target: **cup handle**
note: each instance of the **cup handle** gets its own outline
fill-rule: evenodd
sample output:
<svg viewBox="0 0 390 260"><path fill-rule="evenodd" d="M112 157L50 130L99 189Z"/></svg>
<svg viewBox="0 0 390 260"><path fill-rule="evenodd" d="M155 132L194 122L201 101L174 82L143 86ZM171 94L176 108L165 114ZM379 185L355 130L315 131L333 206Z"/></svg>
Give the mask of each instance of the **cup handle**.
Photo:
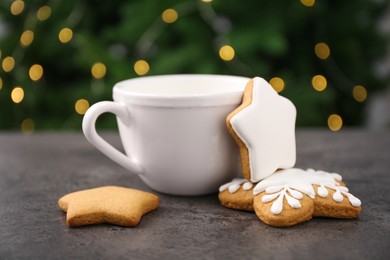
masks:
<svg viewBox="0 0 390 260"><path fill-rule="evenodd" d="M135 174L139 175L143 172L142 168L140 164L131 160L131 159L121 152L115 148L106 141L97 133L95 125L97 118L102 114L107 112L115 114L125 125L129 125L129 114L126 106L122 104L109 101L104 101L96 103L89 108L84 116L82 124L82 128L85 136L88 141L109 158L130 171Z"/></svg>

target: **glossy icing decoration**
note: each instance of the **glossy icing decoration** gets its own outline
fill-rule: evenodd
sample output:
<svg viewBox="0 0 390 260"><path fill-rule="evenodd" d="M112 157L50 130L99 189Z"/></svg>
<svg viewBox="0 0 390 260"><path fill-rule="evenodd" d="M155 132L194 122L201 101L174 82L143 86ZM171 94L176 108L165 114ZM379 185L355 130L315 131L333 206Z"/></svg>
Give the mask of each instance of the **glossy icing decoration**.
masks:
<svg viewBox="0 0 390 260"><path fill-rule="evenodd" d="M233 116L230 122L233 129L246 146L249 153L249 158L251 182L257 182L271 175L278 169L290 168L295 165L296 157L295 130L296 109L291 101L281 96L273 89L271 85L262 78L257 77L253 79L253 85L252 100L251 104Z"/></svg>
<svg viewBox="0 0 390 260"><path fill-rule="evenodd" d="M249 190L253 187L253 183L246 180L247 179L235 178L230 182L223 185L219 188L219 192L222 192L226 190L229 190L230 193L234 193L238 191L241 186L245 190Z"/></svg>
<svg viewBox="0 0 390 260"><path fill-rule="evenodd" d="M291 169L279 170L269 177L257 183L253 190L253 194L256 195L262 192L266 193L262 198L262 202L265 203L273 201L271 208L271 212L276 215L281 213L283 210L283 202L285 197L288 204L293 208L300 208L301 204L299 200L302 199L304 194L314 199L316 195L326 198L329 194L328 189L331 189L335 191L332 197L335 202L342 202L345 196L348 199L352 206L357 207L361 206L361 201L350 193L347 187L342 186L336 181L341 181L342 179L341 175L334 173L330 173L322 171L316 171L312 169L305 170L294 168ZM230 193L234 193L242 186L251 189L254 185L245 179L235 179L230 182L221 186L219 191L229 190ZM312 186L317 185L317 190Z"/></svg>

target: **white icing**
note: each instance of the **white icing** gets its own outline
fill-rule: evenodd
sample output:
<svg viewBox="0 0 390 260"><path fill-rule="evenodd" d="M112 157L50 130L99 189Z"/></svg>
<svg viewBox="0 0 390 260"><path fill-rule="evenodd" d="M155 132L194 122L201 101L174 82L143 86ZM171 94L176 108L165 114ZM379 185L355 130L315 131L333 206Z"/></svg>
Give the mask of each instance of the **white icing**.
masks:
<svg viewBox="0 0 390 260"><path fill-rule="evenodd" d="M332 195L334 196L332 196L335 201L337 202L341 202L343 201L343 197L340 191L338 190Z"/></svg>
<svg viewBox="0 0 390 260"><path fill-rule="evenodd" d="M223 191L227 190L231 193L235 193L240 187L242 185L244 190L249 190L253 187L253 183L250 182L245 179L235 178L230 182L223 185L219 187L219 192L223 192Z"/></svg>
<svg viewBox="0 0 390 260"><path fill-rule="evenodd" d="M329 193L327 188L335 191L332 196L333 200L337 202L341 202L344 200L344 196L348 199L352 206L357 207L361 206L361 201L348 192L348 188L340 185L337 181L341 181L342 177L338 174L334 173L329 173L322 171L315 171L312 169L305 170L293 168L291 169L281 170L276 172L271 176L263 180L256 185L253 191L255 196L261 192L265 191L266 195L262 196L262 202L269 202L275 200L271 208L271 212L276 215L281 213L283 209L283 198L286 198L287 203L293 208L298 208L302 205L297 201L303 197L302 192L314 199L316 194L321 197L327 197ZM318 185L317 192L313 189L313 185Z"/></svg>
<svg viewBox="0 0 390 260"><path fill-rule="evenodd" d="M285 192L285 196L288 203L292 208L301 208L301 203L296 199L291 196L290 196L286 193Z"/></svg>
<svg viewBox="0 0 390 260"><path fill-rule="evenodd" d="M229 187L229 192L231 193L235 193L240 187L240 185L238 184L234 184Z"/></svg>
<svg viewBox="0 0 390 260"><path fill-rule="evenodd" d="M301 204L298 200L303 198L303 197L302 193L298 191L290 189L287 184L281 188L283 189L281 190L280 190L275 193L267 194L262 197L262 202L264 203L269 202L275 199L276 199L271 207L271 212L276 215L276 214L280 214L283 209L283 199L286 198L288 204L293 208L301 208Z"/></svg>
<svg viewBox="0 0 390 260"><path fill-rule="evenodd" d="M295 190L289 189L288 190L288 191L291 195L292 196L297 199L301 199L303 198L303 194L302 193Z"/></svg>
<svg viewBox="0 0 390 260"><path fill-rule="evenodd" d="M353 195L349 193L344 193L344 195L346 195L348 199L353 206L357 207L361 206L361 202L360 199L359 199Z"/></svg>
<svg viewBox="0 0 390 260"><path fill-rule="evenodd" d="M234 130L246 146L249 152L250 176L252 182L257 182L271 175L278 169L290 168L295 165L296 157L295 134L295 129L296 109L292 102L281 96L262 78L257 77L253 79L253 86L252 103L234 116L232 118L230 122Z"/></svg>
<svg viewBox="0 0 390 260"><path fill-rule="evenodd" d="M265 203L269 202L273 200L279 196L279 193L275 193L271 194L268 194L263 196L262 198L262 202Z"/></svg>
<svg viewBox="0 0 390 260"><path fill-rule="evenodd" d="M267 193L272 193L277 192L283 189L285 187L283 186L274 186L272 187L268 187L266 190Z"/></svg>
<svg viewBox="0 0 390 260"><path fill-rule="evenodd" d="M243 184L243 189L245 190L249 190L253 187L253 183L248 181Z"/></svg>
<svg viewBox="0 0 390 260"><path fill-rule="evenodd" d="M315 170L310 168L306 170L307 172L317 174L323 174L330 175L328 174L332 175L335 180L341 182L342 180L342 176L340 174L336 173L331 173L320 170Z"/></svg>
<svg viewBox="0 0 390 260"><path fill-rule="evenodd" d="M280 214L283 209L283 202L284 194L280 194L280 195L272 205L271 208L271 212L274 214Z"/></svg>
<svg viewBox="0 0 390 260"><path fill-rule="evenodd" d="M285 197L287 202L292 208L300 208L301 204L299 200L303 198L303 194L305 194L314 199L316 195L324 198L329 195L328 189L331 189L335 191L332 196L333 200L337 202L342 202L345 196L348 199L352 206L357 207L361 206L361 201L350 193L347 187L342 186L336 181L341 181L342 177L338 174L334 173L329 173L322 171L316 171L309 169L306 171L301 169L291 168L293 169L279 170L269 177L257 183L253 190L253 194L256 195L265 191L265 194L262 198L262 202L265 203L273 201L271 208L271 212L276 215L281 213L283 209L283 202ZM221 186L219 191L229 190L230 193L234 193L242 187L245 190L250 190L254 184L244 179L233 179L232 181ZM313 185L318 185L316 191L313 187Z"/></svg>
<svg viewBox="0 0 390 260"><path fill-rule="evenodd" d="M328 190L322 185L320 185L317 190L317 194L321 197L325 197L324 198L328 196Z"/></svg>

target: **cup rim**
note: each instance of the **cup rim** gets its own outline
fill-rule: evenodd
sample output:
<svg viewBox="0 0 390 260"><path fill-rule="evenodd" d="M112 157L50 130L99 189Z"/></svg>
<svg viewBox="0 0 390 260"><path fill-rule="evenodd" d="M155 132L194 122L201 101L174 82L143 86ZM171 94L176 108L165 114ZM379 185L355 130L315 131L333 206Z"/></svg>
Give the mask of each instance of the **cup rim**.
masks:
<svg viewBox="0 0 390 260"><path fill-rule="evenodd" d="M172 74L168 75L147 76L125 80L114 85L113 92L113 97L114 101L125 103L148 106L171 107L183 107L206 106L216 106L234 104L238 103L242 98L243 92L247 83L251 79L246 77L228 75L208 74ZM150 80L154 81L163 80L184 80L201 80L205 81L209 80L220 81L227 81L230 85L234 81L234 87L231 85L225 90L216 92L204 93L190 93L172 94L166 93L162 94L133 92L129 91L129 84L138 84L142 81L146 82Z"/></svg>

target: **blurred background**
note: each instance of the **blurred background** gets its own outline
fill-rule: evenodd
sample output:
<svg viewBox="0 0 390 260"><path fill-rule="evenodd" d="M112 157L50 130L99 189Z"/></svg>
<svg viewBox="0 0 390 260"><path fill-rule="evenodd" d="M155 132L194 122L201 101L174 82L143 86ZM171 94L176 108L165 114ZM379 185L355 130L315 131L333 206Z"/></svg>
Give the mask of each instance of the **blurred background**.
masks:
<svg viewBox="0 0 390 260"><path fill-rule="evenodd" d="M298 111L297 127L325 127L332 131L341 130L345 127L390 128L390 6L387 0L356 0L352 1L322 0L250 0L244 1L222 0L185 0L99 1L55 0L43 1L0 0L0 130L22 131L25 135L41 130L58 130L81 129L82 116L92 103L104 100L112 100L112 85L121 80L149 75L189 73L226 74L265 78L280 94L294 101ZM110 115L101 117L98 123L99 127L109 129L117 127L114 116Z"/></svg>

